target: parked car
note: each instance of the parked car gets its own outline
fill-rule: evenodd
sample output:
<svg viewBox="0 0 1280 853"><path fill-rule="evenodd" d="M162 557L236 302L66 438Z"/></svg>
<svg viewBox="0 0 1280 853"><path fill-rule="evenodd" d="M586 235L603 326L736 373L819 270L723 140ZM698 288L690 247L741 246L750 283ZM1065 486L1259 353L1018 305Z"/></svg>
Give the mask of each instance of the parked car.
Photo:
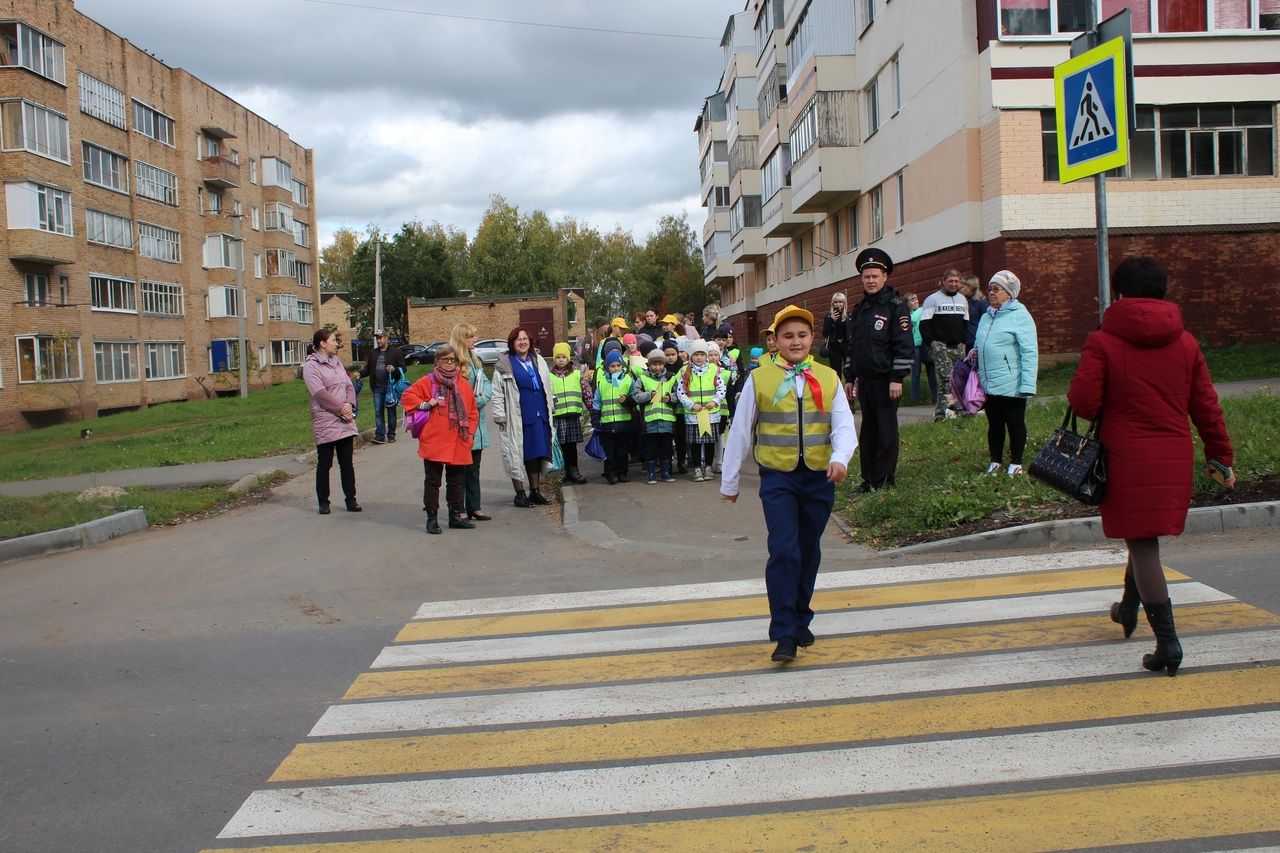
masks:
<svg viewBox="0 0 1280 853"><path fill-rule="evenodd" d="M445 342L437 341L432 343L424 345L410 345L404 352L405 363L409 365L426 364L430 364L434 362L435 350Z"/></svg>
<svg viewBox="0 0 1280 853"><path fill-rule="evenodd" d="M475 346L475 350L485 367L493 367L501 355L507 352L508 347L506 339L487 339L478 341Z"/></svg>

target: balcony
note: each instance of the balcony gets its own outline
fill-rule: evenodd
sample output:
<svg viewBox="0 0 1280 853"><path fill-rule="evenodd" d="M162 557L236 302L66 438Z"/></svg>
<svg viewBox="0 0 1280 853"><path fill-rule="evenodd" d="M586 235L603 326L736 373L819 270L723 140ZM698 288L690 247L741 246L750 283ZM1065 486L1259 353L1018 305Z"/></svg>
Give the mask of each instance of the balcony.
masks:
<svg viewBox="0 0 1280 853"><path fill-rule="evenodd" d="M240 166L229 159L221 156L213 156L202 159L202 180L205 185L216 189L238 188L240 184Z"/></svg>
<svg viewBox="0 0 1280 853"><path fill-rule="evenodd" d="M760 227L744 227L731 236L729 259L730 263L752 263L765 260L767 253L765 240Z"/></svg>
<svg viewBox="0 0 1280 853"><path fill-rule="evenodd" d="M767 237L790 237L812 228L817 217L810 214L798 214L791 209L793 188L789 187L782 187L764 204L762 214L762 234Z"/></svg>
<svg viewBox="0 0 1280 853"><path fill-rule="evenodd" d="M795 214L822 213L855 200L861 189L856 102L855 93L846 91L817 92L796 117L790 133L793 162L791 169L791 206Z"/></svg>
<svg viewBox="0 0 1280 853"><path fill-rule="evenodd" d="M7 231L9 255L11 260L44 265L61 265L74 263L76 259L75 248L75 236L57 234L36 229L20 228Z"/></svg>

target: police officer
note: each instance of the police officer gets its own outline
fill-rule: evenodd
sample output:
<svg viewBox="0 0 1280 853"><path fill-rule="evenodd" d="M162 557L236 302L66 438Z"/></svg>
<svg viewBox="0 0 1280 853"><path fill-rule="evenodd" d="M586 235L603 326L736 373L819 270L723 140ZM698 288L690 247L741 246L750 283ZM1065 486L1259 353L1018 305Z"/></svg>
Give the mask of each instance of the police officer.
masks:
<svg viewBox="0 0 1280 853"><path fill-rule="evenodd" d="M846 338L850 349L844 375L851 380L845 387L849 396L860 401L863 415L859 439L861 478L860 493L894 484L899 450L897 411L905 377L910 373L914 352L909 307L887 282L893 268L892 258L880 248L867 248L857 256L856 261L865 295L849 316Z"/></svg>

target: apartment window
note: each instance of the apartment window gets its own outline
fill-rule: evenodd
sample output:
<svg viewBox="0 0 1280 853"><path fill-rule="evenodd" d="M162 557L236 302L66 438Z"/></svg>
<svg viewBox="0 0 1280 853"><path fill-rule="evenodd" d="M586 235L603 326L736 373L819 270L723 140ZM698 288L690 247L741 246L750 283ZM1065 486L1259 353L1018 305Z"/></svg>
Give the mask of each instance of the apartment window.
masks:
<svg viewBox="0 0 1280 853"><path fill-rule="evenodd" d="M184 299L183 288L180 284L149 281L141 281L140 286L143 314L147 315L165 317L180 317L184 315Z"/></svg>
<svg viewBox="0 0 1280 853"><path fill-rule="evenodd" d="M175 122L172 118L135 99L133 103L133 126L135 131L168 145L173 146Z"/></svg>
<svg viewBox="0 0 1280 853"><path fill-rule="evenodd" d="M65 48L63 44L21 22L0 23L0 45L5 46L3 65L24 67L40 75L65 85Z"/></svg>
<svg viewBox="0 0 1280 853"><path fill-rule="evenodd" d="M64 163L70 163L69 123L66 117L43 106L27 100L14 100L2 102L3 150L23 150Z"/></svg>
<svg viewBox="0 0 1280 853"><path fill-rule="evenodd" d="M262 253L254 251L253 253L254 267L254 274L256 278L262 278L264 266Z"/></svg>
<svg viewBox="0 0 1280 853"><path fill-rule="evenodd" d="M842 252L842 219L843 213L839 210L832 216L831 229L833 240L833 254L838 257Z"/></svg>
<svg viewBox="0 0 1280 853"><path fill-rule="evenodd" d="M243 269L242 247L241 242L231 235L223 234L213 234L206 237L204 248L203 267L208 268L224 268Z"/></svg>
<svg viewBox="0 0 1280 853"><path fill-rule="evenodd" d="M847 219L849 228L849 249L852 250L858 248L860 244L860 221L858 204L856 201L849 206Z"/></svg>
<svg viewBox="0 0 1280 853"><path fill-rule="evenodd" d="M236 317L241 316L241 306L239 293L237 288L233 286L213 286L209 288L208 303L208 317L213 318Z"/></svg>
<svg viewBox="0 0 1280 853"><path fill-rule="evenodd" d="M295 266L296 278L300 286L309 288L312 284L312 277L311 273L312 267L310 263L295 261Z"/></svg>
<svg viewBox="0 0 1280 853"><path fill-rule="evenodd" d="M304 343L300 340L271 340L271 364L276 365L294 365L302 362L304 355Z"/></svg>
<svg viewBox="0 0 1280 853"><path fill-rule="evenodd" d="M793 238L792 247L794 254L794 270L798 274L804 271L806 262L805 255L806 249L803 235Z"/></svg>
<svg viewBox="0 0 1280 853"><path fill-rule="evenodd" d="M266 275L271 276L278 276L292 278L296 278L296 255L291 251L279 249L268 249L266 253Z"/></svg>
<svg viewBox="0 0 1280 853"><path fill-rule="evenodd" d="M240 152L236 149L233 148L229 150L228 158L233 164L238 165L240 164Z"/></svg>
<svg viewBox="0 0 1280 853"><path fill-rule="evenodd" d="M128 194L128 161L126 157L87 142L82 142L83 176L86 182L119 192Z"/></svg>
<svg viewBox="0 0 1280 853"><path fill-rule="evenodd" d="M305 207L309 205L308 200L309 196L307 184L295 179L292 182L292 198L295 204Z"/></svg>
<svg viewBox="0 0 1280 853"><path fill-rule="evenodd" d="M861 0L861 14L864 29L872 24L876 18L875 0Z"/></svg>
<svg viewBox="0 0 1280 853"><path fill-rule="evenodd" d="M790 176L791 162L789 145L783 144L776 147L766 160L761 172L762 180L762 199L766 201L774 196L781 188L790 186Z"/></svg>
<svg viewBox="0 0 1280 853"><path fill-rule="evenodd" d="M258 178L257 162L256 158L249 158L249 176L251 184L257 184Z"/></svg>
<svg viewBox="0 0 1280 853"><path fill-rule="evenodd" d="M215 373L232 371L238 369L240 348L238 339L211 339L208 351L209 355L209 371Z"/></svg>
<svg viewBox="0 0 1280 853"><path fill-rule="evenodd" d="M881 84L880 75L876 76L864 92L867 114L867 139L878 130L882 123L881 102Z"/></svg>
<svg viewBox="0 0 1280 853"><path fill-rule="evenodd" d="M49 279L47 275L35 273L24 273L24 289L25 303L29 306L43 306L48 304L49 296Z"/></svg>
<svg viewBox="0 0 1280 853"><path fill-rule="evenodd" d="M145 377L149 381L181 378L185 377L185 341L148 341L145 345L146 354Z"/></svg>
<svg viewBox="0 0 1280 853"><path fill-rule="evenodd" d="M291 173L291 165L277 158L269 157L262 159L262 186L274 186L284 188L292 193L293 187L293 181Z"/></svg>
<svg viewBox="0 0 1280 853"><path fill-rule="evenodd" d="M95 380L100 383L107 383L137 381L138 377L136 358L136 342L94 341Z"/></svg>
<svg viewBox="0 0 1280 853"><path fill-rule="evenodd" d="M740 198L730 209L731 233L735 234L745 227L760 227L762 223L761 218L761 197L757 195L740 196Z"/></svg>
<svg viewBox="0 0 1280 853"><path fill-rule="evenodd" d="M293 226L294 242L296 246L307 247L310 245L310 226L306 223L297 219L293 219Z"/></svg>
<svg viewBox="0 0 1280 853"><path fill-rule="evenodd" d="M817 97L815 94L799 112L791 127L789 136L790 148L790 156L793 162L800 160L818 142L817 120Z"/></svg>
<svg viewBox="0 0 1280 853"><path fill-rule="evenodd" d="M760 7L760 11L756 21L754 31L755 36L756 58L760 57L769 41L773 31L778 25L776 18L782 4L782 0L764 0Z"/></svg>
<svg viewBox="0 0 1280 853"><path fill-rule="evenodd" d="M292 231L293 212L290 206L279 203L268 203L265 210L265 231Z"/></svg>
<svg viewBox="0 0 1280 853"><path fill-rule="evenodd" d="M73 232L70 192L34 182L6 183L6 192L8 227L12 229L36 229L71 236Z"/></svg>
<svg viewBox="0 0 1280 853"><path fill-rule="evenodd" d="M86 239L91 243L126 249L133 249L131 220L100 211L90 209L86 209Z"/></svg>
<svg viewBox="0 0 1280 853"><path fill-rule="evenodd" d="M169 262L176 263L180 261L180 236L179 231L148 223L139 222L138 226L139 242L139 251L142 256Z"/></svg>
<svg viewBox="0 0 1280 853"><path fill-rule="evenodd" d="M256 317L256 321L258 325L263 325L265 317L263 300L259 299L255 299Z"/></svg>
<svg viewBox="0 0 1280 853"><path fill-rule="evenodd" d="M892 89L893 107L893 114L897 114L900 110L902 106L901 67L899 57L895 56L891 61L889 65L889 83Z"/></svg>
<svg viewBox="0 0 1280 853"><path fill-rule="evenodd" d="M812 5L806 5L797 23L787 44L787 66L794 71L799 68L808 58L814 47L815 27L814 20L808 15Z"/></svg>
<svg viewBox="0 0 1280 853"><path fill-rule="evenodd" d="M714 205L717 210L723 210L729 206L729 200L730 196L728 187L714 186L713 191Z"/></svg>
<svg viewBox="0 0 1280 853"><path fill-rule="evenodd" d="M17 343L20 383L67 381L81 380L80 337L61 335L37 335L16 338Z"/></svg>
<svg viewBox="0 0 1280 853"><path fill-rule="evenodd" d="M881 187L877 187L870 192L871 218L871 241L874 242L882 238L883 234L883 199Z"/></svg>
<svg viewBox="0 0 1280 853"><path fill-rule="evenodd" d="M197 147L197 151L202 151L205 158L217 158L220 154L220 140L216 137L199 134L201 142Z"/></svg>
<svg viewBox="0 0 1280 853"><path fill-rule="evenodd" d="M297 322L308 325L312 325L314 321L314 306L312 302L302 301L298 301L296 308L296 318Z"/></svg>
<svg viewBox="0 0 1280 853"><path fill-rule="evenodd" d="M905 186L903 173L899 173L896 177L897 203L897 217L896 228L900 230L904 228L906 220L905 215Z"/></svg>
<svg viewBox="0 0 1280 853"><path fill-rule="evenodd" d="M141 161L135 161L136 192L139 196L171 206L177 206L178 202L177 175Z"/></svg>
<svg viewBox="0 0 1280 853"><path fill-rule="evenodd" d="M252 230L256 231L260 230L260 212L258 206L254 205L251 208L251 226Z"/></svg>
<svg viewBox="0 0 1280 853"><path fill-rule="evenodd" d="M1040 35L1054 35L1062 33L1079 33L1085 28L1087 19L1087 0L998 0L1002 35L1017 36ZM1176 4L1179 0L1160 0ZM1202 5L1205 0L1198 0ZM1139 31L1135 25L1134 30Z"/></svg>
<svg viewBox="0 0 1280 853"><path fill-rule="evenodd" d="M288 294L268 294L268 318L273 321L293 321L299 318L297 309L299 301L296 296Z"/></svg>
<svg viewBox="0 0 1280 853"><path fill-rule="evenodd" d="M90 284L91 304L94 310L130 313L136 313L135 283L131 280L100 275L90 275Z"/></svg>
<svg viewBox="0 0 1280 853"><path fill-rule="evenodd" d="M82 112L121 129L126 129L126 98L123 92L83 72L78 72L78 83L80 107Z"/></svg>
<svg viewBox="0 0 1280 853"><path fill-rule="evenodd" d="M202 212L207 212L216 215L221 215L223 211L223 197L222 193L214 191L209 191L205 196L204 206Z"/></svg>

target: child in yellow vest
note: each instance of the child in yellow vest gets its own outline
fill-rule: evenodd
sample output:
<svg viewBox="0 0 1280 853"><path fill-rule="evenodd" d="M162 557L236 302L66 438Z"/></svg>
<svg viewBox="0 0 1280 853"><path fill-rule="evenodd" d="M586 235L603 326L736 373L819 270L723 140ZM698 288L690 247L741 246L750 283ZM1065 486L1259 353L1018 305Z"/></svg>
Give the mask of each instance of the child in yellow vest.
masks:
<svg viewBox="0 0 1280 853"><path fill-rule="evenodd" d="M578 444L583 441L581 418L590 397L590 386L582 369L574 367L571 362L571 348L567 342L556 343L553 349L553 365L550 372L553 403L553 423L564 461L563 483L582 484L587 480L580 475L578 459Z"/></svg>
<svg viewBox="0 0 1280 853"><path fill-rule="evenodd" d="M636 415L641 418L645 432L644 454L647 484L657 484L659 472L663 483L675 483L671 471L671 452L676 419L674 407L676 377L669 377L666 368L666 357L660 349L654 349L648 355L648 370L633 383L632 399L641 407Z"/></svg>
<svg viewBox="0 0 1280 853"><path fill-rule="evenodd" d="M596 386L593 401L593 409L599 413L599 423L597 427L606 455L604 466L605 479L611 485L621 482L629 482L627 469L631 444L631 402L629 398L634 377L626 370L621 352L611 350L606 355L604 361L605 370Z"/></svg>
<svg viewBox="0 0 1280 853"><path fill-rule="evenodd" d="M771 618L768 637L777 643L771 659L777 662L794 661L798 647L813 644L811 600L821 559L820 542L834 504L835 486L847 478L847 465L857 445L853 416L836 372L809 357L813 341L813 317L809 311L789 305L776 315L773 326L779 349L777 356L763 358L744 384L726 446L720 492L728 502L737 502L740 468L752 450L760 471L760 492L768 534L768 558L765 575Z"/></svg>
<svg viewBox="0 0 1280 853"><path fill-rule="evenodd" d="M708 362L708 343L699 339L690 345L690 362L681 372L676 385L677 396L685 412L686 441L689 453L689 466L692 470L692 481L697 482L711 479L710 468L712 464L726 392L725 378L722 369ZM704 425L699 423L699 414L709 427L709 431L704 431Z"/></svg>

